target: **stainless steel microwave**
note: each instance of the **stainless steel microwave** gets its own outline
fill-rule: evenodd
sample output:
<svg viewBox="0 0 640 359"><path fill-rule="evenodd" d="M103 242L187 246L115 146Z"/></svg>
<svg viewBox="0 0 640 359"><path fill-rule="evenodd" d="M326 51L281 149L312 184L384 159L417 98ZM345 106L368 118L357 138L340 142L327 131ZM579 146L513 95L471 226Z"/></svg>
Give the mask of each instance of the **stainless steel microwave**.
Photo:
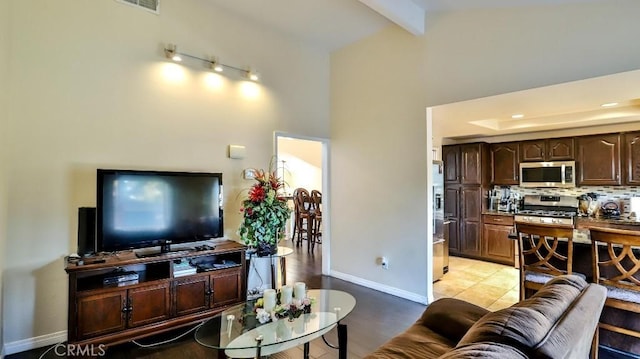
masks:
<svg viewBox="0 0 640 359"><path fill-rule="evenodd" d="M575 182L576 168L575 161L557 161L555 162L526 162L520 163L520 186L523 187L575 187Z"/></svg>

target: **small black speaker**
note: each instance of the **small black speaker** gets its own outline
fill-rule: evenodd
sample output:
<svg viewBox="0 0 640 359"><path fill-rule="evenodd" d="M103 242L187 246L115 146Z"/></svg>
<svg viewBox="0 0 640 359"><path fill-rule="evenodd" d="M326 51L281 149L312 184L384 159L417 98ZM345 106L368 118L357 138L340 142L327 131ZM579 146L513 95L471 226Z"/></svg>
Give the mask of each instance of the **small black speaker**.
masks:
<svg viewBox="0 0 640 359"><path fill-rule="evenodd" d="M80 207L78 210L78 255L85 256L93 254L97 252L96 243L96 207Z"/></svg>

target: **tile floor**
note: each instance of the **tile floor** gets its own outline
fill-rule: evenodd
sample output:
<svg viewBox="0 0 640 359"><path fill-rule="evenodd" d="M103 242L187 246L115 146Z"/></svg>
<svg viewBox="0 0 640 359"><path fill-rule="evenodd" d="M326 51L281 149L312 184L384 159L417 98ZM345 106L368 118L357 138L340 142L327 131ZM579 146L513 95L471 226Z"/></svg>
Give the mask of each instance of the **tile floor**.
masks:
<svg viewBox="0 0 640 359"><path fill-rule="evenodd" d="M494 311L508 307L516 303L519 299L519 270L509 266L458 257L449 257L449 272L444 275L442 279L434 283L434 298L452 297L467 301L490 310Z"/></svg>

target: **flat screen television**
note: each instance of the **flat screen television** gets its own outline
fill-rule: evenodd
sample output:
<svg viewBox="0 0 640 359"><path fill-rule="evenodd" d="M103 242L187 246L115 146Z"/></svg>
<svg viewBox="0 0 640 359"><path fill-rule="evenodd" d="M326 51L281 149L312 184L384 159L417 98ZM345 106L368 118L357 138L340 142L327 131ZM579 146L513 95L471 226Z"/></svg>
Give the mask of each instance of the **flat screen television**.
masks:
<svg viewBox="0 0 640 359"><path fill-rule="evenodd" d="M98 250L107 252L160 246L160 254L171 251L170 245L174 244L201 241L223 236L222 173L182 172L97 169L97 188L96 231Z"/></svg>

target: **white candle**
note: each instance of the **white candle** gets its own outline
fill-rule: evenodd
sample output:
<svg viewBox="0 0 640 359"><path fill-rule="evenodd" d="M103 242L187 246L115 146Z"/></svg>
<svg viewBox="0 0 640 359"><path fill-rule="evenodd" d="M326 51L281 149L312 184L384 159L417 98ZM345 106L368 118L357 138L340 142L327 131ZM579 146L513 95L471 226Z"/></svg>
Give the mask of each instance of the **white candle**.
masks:
<svg viewBox="0 0 640 359"><path fill-rule="evenodd" d="M293 289L292 286L288 285L284 285L281 289L281 304L288 304L292 302Z"/></svg>
<svg viewBox="0 0 640 359"><path fill-rule="evenodd" d="M263 307L265 311L270 312L275 308L276 302L276 291L273 289L265 289L263 295L263 301L264 303Z"/></svg>
<svg viewBox="0 0 640 359"><path fill-rule="evenodd" d="M294 285L294 295L296 299L301 300L306 297L306 286L304 282L295 282Z"/></svg>

